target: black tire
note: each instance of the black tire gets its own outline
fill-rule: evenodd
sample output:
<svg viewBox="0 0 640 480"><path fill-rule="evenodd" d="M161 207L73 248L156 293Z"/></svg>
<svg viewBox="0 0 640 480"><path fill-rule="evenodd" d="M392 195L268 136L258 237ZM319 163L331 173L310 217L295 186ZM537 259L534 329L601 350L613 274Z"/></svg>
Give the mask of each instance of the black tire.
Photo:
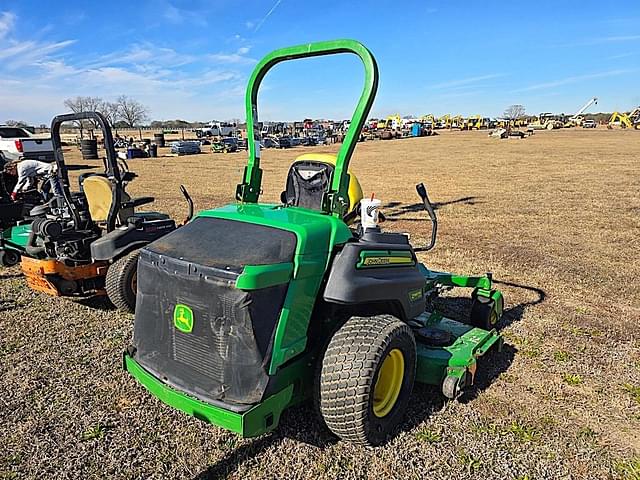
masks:
<svg viewBox="0 0 640 480"><path fill-rule="evenodd" d="M388 434L402 421L413 387L416 369L416 343L410 327L403 322L389 315L382 315L373 317L354 317L348 320L332 337L323 356L320 374L319 404L322 418L329 429L340 438L357 444L373 446L383 444ZM402 377L397 382L399 388L386 405L387 409L381 414L374 413L374 395L383 363L387 358L396 357L400 351L402 358Z"/></svg>
<svg viewBox="0 0 640 480"><path fill-rule="evenodd" d="M113 303L116 308L133 313L135 308L137 285L137 266L139 250L136 250L117 260L108 268L106 276L105 286L108 298Z"/></svg>
<svg viewBox="0 0 640 480"><path fill-rule="evenodd" d="M474 296L472 303L470 318L470 325L486 330L491 330L497 327L500 315L493 300L483 296Z"/></svg>
<svg viewBox="0 0 640 480"><path fill-rule="evenodd" d="M17 265L20 261L20 255L17 251L13 250L0 250L0 264L6 267L11 267Z"/></svg>

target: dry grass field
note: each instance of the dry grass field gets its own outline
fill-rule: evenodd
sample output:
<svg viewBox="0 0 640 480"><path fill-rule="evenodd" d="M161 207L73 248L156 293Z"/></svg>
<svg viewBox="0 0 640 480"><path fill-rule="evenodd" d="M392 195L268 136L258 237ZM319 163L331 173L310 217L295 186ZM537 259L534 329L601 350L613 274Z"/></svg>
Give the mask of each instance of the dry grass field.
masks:
<svg viewBox="0 0 640 480"><path fill-rule="evenodd" d="M437 248L421 257L431 268L470 273L493 272L506 296L506 313L502 322L506 345L502 353L493 352L484 360L476 387L458 402L444 402L436 389L417 385L408 415L400 431L383 447L370 449L339 442L321 429L308 404L290 410L275 433L248 441L173 410L151 396L121 369L121 354L132 335L133 316L116 312L99 300L79 301L48 297L28 290L17 269L0 269L0 478L208 478L471 479L640 479L640 136L640 132L574 129L539 133L524 140L494 140L479 132L447 132L435 137L359 143L351 166L366 191L383 200L387 230L410 231L414 245L427 238L430 226L416 206L415 182L425 181L440 220ZM177 185L185 183L200 210L231 202L247 155L243 154L208 154L130 161L131 168L140 175L128 188L131 193L156 196L155 208L182 219L186 210ZM264 200L276 200L284 186L286 169L296 155L310 151L337 151L338 146L263 151ZM450 309L463 315L470 305L453 289ZM88 165L73 152L74 163Z"/></svg>

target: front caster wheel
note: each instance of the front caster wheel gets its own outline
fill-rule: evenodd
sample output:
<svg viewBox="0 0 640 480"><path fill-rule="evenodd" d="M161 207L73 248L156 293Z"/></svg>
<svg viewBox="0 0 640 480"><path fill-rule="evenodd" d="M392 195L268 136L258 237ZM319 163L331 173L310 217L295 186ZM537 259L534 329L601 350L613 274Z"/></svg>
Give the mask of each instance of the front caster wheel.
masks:
<svg viewBox="0 0 640 480"><path fill-rule="evenodd" d="M467 378L469 374L467 370L460 376L449 375L445 377L442 387L442 392L445 397L451 400L455 400L462 392L465 386L467 386Z"/></svg>
<svg viewBox="0 0 640 480"><path fill-rule="evenodd" d="M20 254L13 250L0 250L0 264L6 267L11 267L17 265L20 261Z"/></svg>

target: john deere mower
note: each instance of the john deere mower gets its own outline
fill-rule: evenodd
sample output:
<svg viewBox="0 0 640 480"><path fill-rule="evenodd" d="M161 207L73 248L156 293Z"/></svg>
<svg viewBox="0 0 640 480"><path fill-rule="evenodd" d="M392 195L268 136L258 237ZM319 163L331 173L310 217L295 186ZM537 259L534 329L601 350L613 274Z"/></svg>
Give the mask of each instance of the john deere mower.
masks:
<svg viewBox="0 0 640 480"><path fill-rule="evenodd" d="M31 209L32 223L12 228L9 240L23 248L21 267L30 288L53 295L81 297L105 294L116 307L132 312L135 306L138 251L141 247L176 229L176 222L166 214L155 212L133 212L136 207L153 202L153 197L130 198L125 189L126 184L136 176L126 168L122 169L118 162L109 125L101 114L92 112L56 116L53 120L51 129L58 179L62 186L63 196L55 196L47 203ZM84 174L79 177L80 192L71 193L67 168L61 146L60 129L64 122L91 120L101 126L106 153L104 174ZM189 204L190 218L193 205L185 189L180 186Z"/></svg>
<svg viewBox="0 0 640 480"><path fill-rule="evenodd" d="M503 311L503 296L492 287L491 275L472 277L431 270L417 260L416 252L428 250L435 244L437 220L422 183L416 189L432 222L431 240L425 247L412 247L406 234L383 232L374 220L379 207L374 199L363 199L359 182L347 168L378 86L378 70L373 55L361 44L350 39L300 45L271 52L258 64L250 78L246 95L246 107L249 156L241 183L236 188L236 203L200 212L190 223L141 249L139 258L137 302L133 342L124 354L124 368L163 402L198 418L251 438L276 428L285 409L311 397L325 425L344 440L377 446L402 421L415 381L438 386L446 397L453 399L474 382L478 358L502 341L495 328ZM257 91L266 73L276 64L288 60L352 52L362 60L365 68L365 85L337 158L313 153L300 157L291 165L280 203L260 203L262 172L257 127ZM431 307L439 292L452 287L470 287L473 307L466 322L447 318Z"/></svg>

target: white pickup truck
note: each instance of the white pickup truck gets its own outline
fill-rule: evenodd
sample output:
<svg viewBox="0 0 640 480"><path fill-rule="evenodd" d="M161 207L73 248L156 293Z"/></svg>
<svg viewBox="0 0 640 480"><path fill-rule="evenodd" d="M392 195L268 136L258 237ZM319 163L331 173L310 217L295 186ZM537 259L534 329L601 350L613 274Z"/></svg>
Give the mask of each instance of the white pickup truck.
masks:
<svg viewBox="0 0 640 480"><path fill-rule="evenodd" d="M16 160L27 159L31 159L49 162L54 161L54 154L51 139L46 137L33 136L27 129L19 127L0 125L0 163Z"/></svg>

